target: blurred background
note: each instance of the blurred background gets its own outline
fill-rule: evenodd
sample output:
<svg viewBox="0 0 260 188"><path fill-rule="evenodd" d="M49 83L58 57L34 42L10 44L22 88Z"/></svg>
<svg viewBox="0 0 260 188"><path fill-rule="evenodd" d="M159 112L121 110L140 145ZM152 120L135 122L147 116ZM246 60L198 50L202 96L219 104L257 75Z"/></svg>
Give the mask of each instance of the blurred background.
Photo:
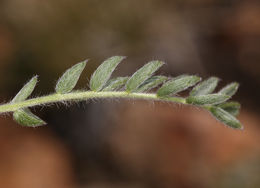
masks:
<svg viewBox="0 0 260 188"><path fill-rule="evenodd" d="M241 82L240 90L234 98L242 103L242 111L239 118L245 127L244 131L236 131L222 125L203 110L174 104L166 104L143 101L117 100L99 100L83 102L66 107L62 105L54 105L50 107L32 109L35 113L48 122L47 126L35 129L22 127L13 122L11 116L0 117L0 186L6 188L86 188L170 188L177 187L184 188L203 187L222 188L260 188L260 99L260 2L256 0L106 0L0 0L0 102L8 102L33 75L40 75L40 80L33 96L44 95L53 92L56 80L68 68L74 64L87 58L90 60L76 88L88 88L87 83L91 74L104 59L114 55L123 55L128 57L112 76L130 75L149 60L158 59L168 63L158 72L167 75L176 76L183 73L198 74L204 78L215 75L222 79L220 87L232 81Z"/></svg>

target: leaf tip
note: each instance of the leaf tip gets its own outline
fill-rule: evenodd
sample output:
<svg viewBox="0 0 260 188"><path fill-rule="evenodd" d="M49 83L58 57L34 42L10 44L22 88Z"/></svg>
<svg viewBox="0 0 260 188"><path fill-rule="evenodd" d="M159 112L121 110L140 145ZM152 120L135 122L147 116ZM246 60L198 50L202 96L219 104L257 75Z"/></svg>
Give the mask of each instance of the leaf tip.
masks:
<svg viewBox="0 0 260 188"><path fill-rule="evenodd" d="M203 79L199 76L196 75L192 76L194 78L195 82L198 82L202 80Z"/></svg>
<svg viewBox="0 0 260 188"><path fill-rule="evenodd" d="M128 56L124 56L116 55L118 56L113 56L108 59L115 59L119 62L120 62L126 59L127 57Z"/></svg>
<svg viewBox="0 0 260 188"><path fill-rule="evenodd" d="M78 64L82 64L80 65L85 68L86 65L89 60L90 59L86 59L84 60Z"/></svg>

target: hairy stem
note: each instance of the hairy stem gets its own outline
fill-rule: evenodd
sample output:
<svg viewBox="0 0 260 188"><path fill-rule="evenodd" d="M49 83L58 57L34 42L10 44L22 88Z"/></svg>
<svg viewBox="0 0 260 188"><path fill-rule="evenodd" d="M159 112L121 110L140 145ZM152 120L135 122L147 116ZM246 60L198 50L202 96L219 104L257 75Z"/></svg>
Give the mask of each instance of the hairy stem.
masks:
<svg viewBox="0 0 260 188"><path fill-rule="evenodd" d="M179 103L186 104L186 98L176 97L159 98L156 94L146 93L130 93L123 91L112 91L106 92L84 91L75 91L70 93L64 94L59 94L57 93L46 96L30 99L21 102L9 103L1 105L0 106L0 113L11 112L15 111L22 108L37 106L52 103L67 101L80 100L85 100L99 98L126 98L150 100L165 101L174 102Z"/></svg>

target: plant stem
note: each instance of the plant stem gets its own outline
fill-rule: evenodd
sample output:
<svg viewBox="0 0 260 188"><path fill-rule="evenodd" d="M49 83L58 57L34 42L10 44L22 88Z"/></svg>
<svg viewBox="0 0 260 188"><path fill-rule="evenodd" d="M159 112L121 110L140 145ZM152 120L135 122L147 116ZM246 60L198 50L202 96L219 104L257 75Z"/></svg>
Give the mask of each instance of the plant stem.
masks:
<svg viewBox="0 0 260 188"><path fill-rule="evenodd" d="M57 93L46 96L30 99L24 101L13 103L9 103L1 105L0 106L0 113L11 112L15 111L22 108L37 106L52 103L68 101L79 100L85 100L97 98L121 98L142 99L147 100L166 101L179 103L186 104L186 98L176 97L159 98L156 94L146 93L130 93L123 91L96 92L94 91L75 91L70 93L64 94L59 94Z"/></svg>

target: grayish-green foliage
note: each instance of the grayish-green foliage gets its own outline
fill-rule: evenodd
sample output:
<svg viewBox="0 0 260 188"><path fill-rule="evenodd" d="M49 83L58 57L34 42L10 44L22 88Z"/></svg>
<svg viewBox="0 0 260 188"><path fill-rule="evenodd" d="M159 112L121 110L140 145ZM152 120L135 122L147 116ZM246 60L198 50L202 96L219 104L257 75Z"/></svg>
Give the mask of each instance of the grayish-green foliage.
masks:
<svg viewBox="0 0 260 188"><path fill-rule="evenodd" d="M134 73L131 78L130 77L126 84L126 91L128 92L132 92L136 91L141 84L142 84L153 75L153 73L157 71L164 63L165 62L159 61L152 61L148 63Z"/></svg>
<svg viewBox="0 0 260 188"><path fill-rule="evenodd" d="M87 61L86 59L86 61L79 63L73 66L64 73L60 78L57 83L55 89L57 93L62 93L60 94L69 93L74 88L78 81L80 76L86 65Z"/></svg>
<svg viewBox="0 0 260 188"><path fill-rule="evenodd" d="M230 96L221 94L210 94L206 95L192 96L190 96L186 99L187 103L197 105L215 105L220 104L226 101L230 98Z"/></svg>
<svg viewBox="0 0 260 188"><path fill-rule="evenodd" d="M239 114L239 113L241 106L238 102L225 102L227 103L223 103L217 106L219 107L226 111L232 115L234 116L238 116Z"/></svg>
<svg viewBox="0 0 260 188"><path fill-rule="evenodd" d="M114 78L109 80L104 88L104 89L101 90L103 91L113 91L121 89L126 83L129 77L116 77L118 78Z"/></svg>
<svg viewBox="0 0 260 188"><path fill-rule="evenodd" d="M157 95L160 97L167 97L167 96L176 94L187 89L188 88L193 86L201 80L201 78L197 76L183 75L181 75L167 82L158 90Z"/></svg>
<svg viewBox="0 0 260 188"><path fill-rule="evenodd" d="M103 87L107 82L111 76L113 72L118 65L125 57L121 56L115 56L113 57L112 57L103 62L96 70L93 74L90 81L90 89L93 91L98 91L102 90Z"/></svg>
<svg viewBox="0 0 260 188"><path fill-rule="evenodd" d="M46 122L45 122L31 112L28 108L23 108L25 109L20 109L14 112L13 117L13 118L15 121L23 126L34 127L41 126L46 124Z"/></svg>
<svg viewBox="0 0 260 188"><path fill-rule="evenodd" d="M239 102L227 102L238 90L239 84L235 82L228 85L219 91L214 93L214 91L218 84L219 79L215 77L211 77L201 82L201 78L195 75L183 75L170 79L164 76L152 76L164 63L160 61L152 61L148 63L135 72L131 77L119 77L110 79L111 75L120 62L125 58L122 56L114 56L104 61L93 74L90 81L90 91L87 90L79 92L73 91L86 64L86 61L77 64L73 66L64 73L58 81L55 90L57 92L48 96L34 98L27 100L33 91L37 82L37 76L35 76L23 87L10 103L0 105L0 113L9 112L13 112L13 119L21 125L31 127L35 127L46 124L45 122L31 112L28 107L56 102L62 102L66 100L72 100L76 99L85 100L84 96L88 99L99 97L100 98L107 97L111 98L119 96L123 98L138 98L150 100L155 100L171 102L176 102L198 106L207 110L218 120L230 127L237 129L242 129L243 127L241 123L234 117L239 114L240 106ZM188 97L175 97L181 92L194 86ZM153 93L146 93L155 88L158 88L157 92Z"/></svg>
<svg viewBox="0 0 260 188"><path fill-rule="evenodd" d="M219 93L231 96L232 97L237 91L239 87L239 84L235 82L230 84L229 84L219 91Z"/></svg>
<svg viewBox="0 0 260 188"><path fill-rule="evenodd" d="M23 101L29 97L33 91L36 85L38 78L38 76L34 76L29 82L24 85L24 86L12 100L11 103L19 102Z"/></svg>
<svg viewBox="0 0 260 188"><path fill-rule="evenodd" d="M203 81L193 88L191 92L190 91L190 96L194 96L210 94L214 91L218 84L219 80L219 78L214 77L210 77L210 78L204 81Z"/></svg>
<svg viewBox="0 0 260 188"><path fill-rule="evenodd" d="M163 76L154 76L148 79L136 89L136 92L146 92L154 88L155 88L166 81L167 79L167 77Z"/></svg>
<svg viewBox="0 0 260 188"><path fill-rule="evenodd" d="M216 116L216 119L225 124L228 126L229 126L236 129L243 129L243 126L241 124L236 118L226 111L219 107L213 106L211 106L210 109L210 111L215 118Z"/></svg>

